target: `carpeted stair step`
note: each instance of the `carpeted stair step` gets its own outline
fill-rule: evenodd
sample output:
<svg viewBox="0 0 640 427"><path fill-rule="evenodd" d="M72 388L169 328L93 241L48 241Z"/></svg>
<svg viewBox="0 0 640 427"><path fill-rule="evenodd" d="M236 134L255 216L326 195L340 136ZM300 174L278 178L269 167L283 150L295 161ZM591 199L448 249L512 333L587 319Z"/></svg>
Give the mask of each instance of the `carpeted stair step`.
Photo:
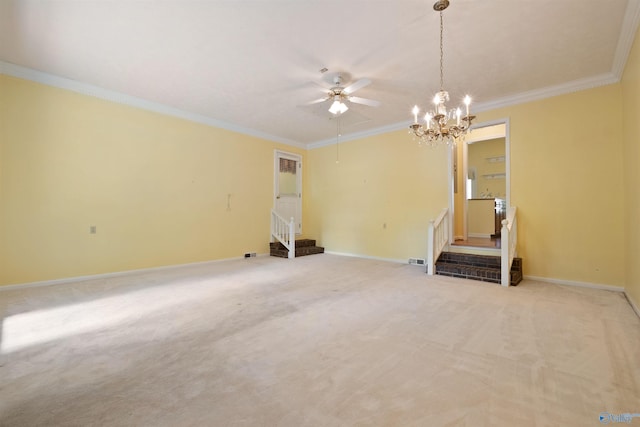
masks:
<svg viewBox="0 0 640 427"><path fill-rule="evenodd" d="M324 248L316 246L316 241L312 239L300 239L295 241L295 257L324 253ZM282 243L278 242L271 242L270 245L270 255L278 257L288 258L288 251Z"/></svg>
<svg viewBox="0 0 640 427"><path fill-rule="evenodd" d="M496 283L501 283L501 261L500 257L496 256L443 252L436 263L435 273L441 275L482 281ZM510 285L516 285L521 282L523 277L522 268L522 258L514 258L510 273Z"/></svg>

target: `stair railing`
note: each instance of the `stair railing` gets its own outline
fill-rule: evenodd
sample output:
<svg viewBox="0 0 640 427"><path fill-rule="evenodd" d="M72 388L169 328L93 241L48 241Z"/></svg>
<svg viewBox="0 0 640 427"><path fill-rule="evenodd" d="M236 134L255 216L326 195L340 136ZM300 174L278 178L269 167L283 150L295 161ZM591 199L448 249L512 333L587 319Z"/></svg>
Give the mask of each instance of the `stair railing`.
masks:
<svg viewBox="0 0 640 427"><path fill-rule="evenodd" d="M295 258L295 222L293 216L288 222L281 216L272 209L271 212L271 235L274 237L286 247L288 251L288 258Z"/></svg>
<svg viewBox="0 0 640 427"><path fill-rule="evenodd" d="M517 243L517 226L516 207L511 207L507 210L506 219L502 220L501 237L501 285L508 287L510 283L511 274L510 273L513 260L517 253L516 251Z"/></svg>
<svg viewBox="0 0 640 427"><path fill-rule="evenodd" d="M446 246L448 246L449 238L449 220L448 209L444 208L437 218L429 221L428 234L428 243L427 266L427 274L432 275L435 273L435 263L438 258Z"/></svg>

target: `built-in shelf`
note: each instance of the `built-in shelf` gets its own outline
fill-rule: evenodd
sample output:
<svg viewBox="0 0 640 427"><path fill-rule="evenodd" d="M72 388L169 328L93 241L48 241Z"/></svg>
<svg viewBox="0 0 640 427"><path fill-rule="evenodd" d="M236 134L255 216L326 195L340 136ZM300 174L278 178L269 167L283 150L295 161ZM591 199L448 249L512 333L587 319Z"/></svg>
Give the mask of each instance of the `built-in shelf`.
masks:
<svg viewBox="0 0 640 427"><path fill-rule="evenodd" d="M487 162L492 163L496 163L505 162L505 156L496 156L492 157L488 157L486 158Z"/></svg>
<svg viewBox="0 0 640 427"><path fill-rule="evenodd" d="M495 173L491 174L486 174L482 175L483 178L488 179L502 179L506 178L506 173Z"/></svg>

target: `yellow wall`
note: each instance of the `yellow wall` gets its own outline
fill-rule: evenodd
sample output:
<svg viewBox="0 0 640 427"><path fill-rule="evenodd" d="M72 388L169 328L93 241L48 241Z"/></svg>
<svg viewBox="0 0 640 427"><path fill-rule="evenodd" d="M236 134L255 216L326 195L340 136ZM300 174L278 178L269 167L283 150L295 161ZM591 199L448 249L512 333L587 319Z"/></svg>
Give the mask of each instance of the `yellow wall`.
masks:
<svg viewBox="0 0 640 427"><path fill-rule="evenodd" d="M335 144L307 152L249 136L141 110L10 77L0 75L0 285L241 256L245 252L266 252L273 191L273 150L277 148L306 155L304 173L304 234L317 239L331 251L402 260L425 256L427 223L448 205L446 149L419 147L403 130L340 144L340 163L335 163ZM478 114L478 124L504 118L510 119L511 165L511 205L519 207L519 254L524 258L526 275L625 287L636 301L640 301L640 258L638 146L639 50L636 42L622 83ZM97 225L97 235L89 234L89 226ZM627 253L626 264L619 251L623 246ZM227 211L227 194L231 194L231 211Z"/></svg>
<svg viewBox="0 0 640 427"><path fill-rule="evenodd" d="M505 161L489 161L489 158L501 157L505 157L505 138L500 138L469 144L468 149L468 167L476 167L477 193L474 197L468 195L469 198L506 198L506 178L489 178L488 175L499 174L506 174Z"/></svg>
<svg viewBox="0 0 640 427"><path fill-rule="evenodd" d="M624 260L614 248L621 248L624 241L623 224L623 203L621 95L620 85L616 84L479 114L478 123L509 117L510 121L511 163L511 204L518 207L519 229L519 253L524 259L525 275L624 287ZM425 237L427 221L448 205L445 149L422 149L403 131L340 144L340 164L335 164L335 146L312 150L308 153L312 231L329 250L396 259L421 256L426 252Z"/></svg>
<svg viewBox="0 0 640 427"><path fill-rule="evenodd" d="M146 111L6 76L0 75L0 258L0 284L20 283L242 256L246 252L268 252L270 210L272 206L274 148L304 154L303 150L244 135ZM88 233L91 225L97 226L97 234ZM227 194L231 194L229 211L227 207Z"/></svg>
<svg viewBox="0 0 640 427"><path fill-rule="evenodd" d="M308 216L305 232L313 236L330 251L408 261L410 257L425 258L427 249L426 242L428 221L436 217L440 211L448 206L447 183L447 153L444 147L434 149L420 146L408 135L406 129L390 133L339 144L339 163L336 163L336 145L309 150L308 154L307 183L305 198L305 210Z"/></svg>
<svg viewBox="0 0 640 427"><path fill-rule="evenodd" d="M623 117L624 165L625 227L626 232L624 250L626 257L626 284L625 289L628 295L639 308L640 306L640 119L640 30L638 30L622 79Z"/></svg>
<svg viewBox="0 0 640 427"><path fill-rule="evenodd" d="M511 177L511 206L518 207L519 235L518 253L524 258L525 275L617 286L624 286L624 260L619 251L624 242L623 221L622 127L621 89L619 83L479 114L478 123L505 117L510 119Z"/></svg>

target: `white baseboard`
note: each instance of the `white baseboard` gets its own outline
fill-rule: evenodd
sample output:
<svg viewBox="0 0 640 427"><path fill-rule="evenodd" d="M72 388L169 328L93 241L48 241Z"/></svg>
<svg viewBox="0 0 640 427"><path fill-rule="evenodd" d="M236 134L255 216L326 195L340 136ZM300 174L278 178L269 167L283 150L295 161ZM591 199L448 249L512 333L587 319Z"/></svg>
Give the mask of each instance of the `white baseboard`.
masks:
<svg viewBox="0 0 640 427"><path fill-rule="evenodd" d="M534 276L524 275L523 279L550 283L554 284L571 286L588 288L595 289L612 291L619 292L624 292L624 288L622 287L610 285L593 283L588 282L572 281L568 280Z"/></svg>
<svg viewBox="0 0 640 427"><path fill-rule="evenodd" d="M370 256L358 254L329 251L325 250L325 253L333 255L359 258L375 260L404 264L408 264L408 260L387 258ZM423 264L419 266L424 267Z"/></svg>
<svg viewBox="0 0 640 427"><path fill-rule="evenodd" d="M4 291L29 288L40 287L79 282L84 281L117 277L133 274L144 273L190 267L202 265L213 264L227 261L249 259L243 256L241 257L235 257L191 263L154 267L98 274L92 275L78 276L49 280L33 282L18 284L0 285L0 291ZM269 253L259 253L256 257L269 256Z"/></svg>
<svg viewBox="0 0 640 427"><path fill-rule="evenodd" d="M0 291L4 291L28 288L50 286L60 284L71 283L92 280L125 276L132 274L143 273L204 265L236 260L251 259L243 257L228 258L191 263L155 267L91 275L79 276L20 284L0 285ZM623 287L592 283L525 275L523 279L555 284L595 289L611 291L624 293L625 296L635 313L640 317L640 309L638 306L625 291ZM408 264L406 260L370 256L358 254L329 251L324 252L333 255L382 261L403 264ZM269 256L269 253L258 253L257 257Z"/></svg>
<svg viewBox="0 0 640 427"><path fill-rule="evenodd" d="M562 285L579 287L602 290L617 292L623 293L636 315L640 318L640 309L623 287L608 285L566 280L524 275L523 279Z"/></svg>
<svg viewBox="0 0 640 427"><path fill-rule="evenodd" d="M640 309L633 299L631 298L629 294L625 291L624 293L627 300L638 317L640 318Z"/></svg>

